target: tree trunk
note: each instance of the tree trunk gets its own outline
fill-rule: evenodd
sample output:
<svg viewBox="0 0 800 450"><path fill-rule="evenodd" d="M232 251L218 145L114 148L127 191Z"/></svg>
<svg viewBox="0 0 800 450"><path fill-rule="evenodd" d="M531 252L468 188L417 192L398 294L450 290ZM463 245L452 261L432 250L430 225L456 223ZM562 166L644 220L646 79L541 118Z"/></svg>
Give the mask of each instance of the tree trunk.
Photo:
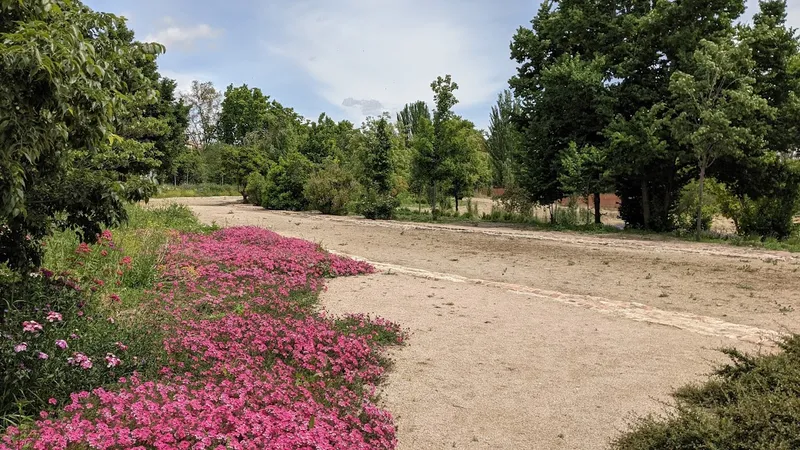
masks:
<svg viewBox="0 0 800 450"><path fill-rule="evenodd" d="M431 200L431 213L433 218L436 219L436 203L437 199L436 192L436 183L435 179L432 183Z"/></svg>
<svg viewBox="0 0 800 450"><path fill-rule="evenodd" d="M643 223L645 229L649 229L650 223L650 206L649 193L646 179L642 179L641 183L642 199Z"/></svg>
<svg viewBox="0 0 800 450"><path fill-rule="evenodd" d="M599 224L598 225L602 223L601 218L601 213L600 206L601 208L600 194L597 190L594 194L594 214L595 224Z"/></svg>
<svg viewBox="0 0 800 450"><path fill-rule="evenodd" d="M457 195L454 195L455 203L455 210L457 214L459 211L459 200Z"/></svg>
<svg viewBox="0 0 800 450"><path fill-rule="evenodd" d="M704 190L704 185L706 168L706 164L701 164L700 171L699 181L698 186L698 201L696 223L696 240L700 241L702 230L702 213Z"/></svg>

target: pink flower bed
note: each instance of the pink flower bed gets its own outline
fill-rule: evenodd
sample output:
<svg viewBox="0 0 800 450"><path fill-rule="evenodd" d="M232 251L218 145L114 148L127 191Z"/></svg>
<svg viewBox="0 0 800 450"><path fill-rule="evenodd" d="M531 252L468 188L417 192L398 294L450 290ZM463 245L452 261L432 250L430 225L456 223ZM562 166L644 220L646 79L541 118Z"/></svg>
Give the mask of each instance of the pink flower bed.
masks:
<svg viewBox="0 0 800 450"><path fill-rule="evenodd" d="M332 320L310 310L296 299L322 290L325 277L363 274L374 271L369 265L325 253L311 242L284 238L261 228L229 228L209 235L181 235L171 247L163 269L164 282L160 283L152 304L153 312L164 314L169 337L163 342L172 359L159 380L121 379L118 387L75 393L58 418L48 418L46 413L31 429L8 428L0 444L0 449L134 448L139 449L392 449L397 444L392 416L374 405L375 388L384 373L375 341L355 330L336 331ZM386 321L362 319L364 324L397 332L398 327ZM102 364L120 363L111 353Z"/></svg>

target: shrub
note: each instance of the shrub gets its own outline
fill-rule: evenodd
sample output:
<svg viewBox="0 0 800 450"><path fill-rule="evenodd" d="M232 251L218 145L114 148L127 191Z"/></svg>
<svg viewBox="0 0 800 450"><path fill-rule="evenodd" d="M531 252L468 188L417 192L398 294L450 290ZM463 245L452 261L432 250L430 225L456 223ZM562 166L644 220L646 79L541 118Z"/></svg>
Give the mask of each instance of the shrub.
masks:
<svg viewBox="0 0 800 450"><path fill-rule="evenodd" d="M304 193L310 207L325 214L344 215L348 214L348 206L355 192L357 185L353 176L338 164L333 162L328 162L322 168L309 178L305 186Z"/></svg>
<svg viewBox="0 0 800 450"><path fill-rule="evenodd" d="M800 449L800 361L800 336L793 336L780 343L781 353L756 356L748 355L732 349L724 350L732 362L717 369L710 380L699 385L685 387L675 392L676 408L664 416L651 416L641 419L633 425L633 429L614 441L613 448L625 450L663 449Z"/></svg>
<svg viewBox="0 0 800 450"><path fill-rule="evenodd" d="M775 198L765 197L754 200L747 197L742 201L742 213L738 223L740 234L765 237L786 238L796 231L796 227L794 223L794 217L798 209L798 201L790 198Z"/></svg>
<svg viewBox="0 0 800 450"><path fill-rule="evenodd" d="M500 197L500 204L504 210L510 213L514 213L532 217L535 203L530 200L525 190L515 186L513 186L506 189L504 193Z"/></svg>
<svg viewBox="0 0 800 450"><path fill-rule="evenodd" d="M379 194L373 189L367 189L362 196L359 206L359 211L365 218L373 220L379 219L384 220L392 219L394 215L394 210L399 206L399 202L392 194Z"/></svg>
<svg viewBox="0 0 800 450"><path fill-rule="evenodd" d="M152 317L125 312L118 294L134 260L123 253L109 232L104 232L96 245L80 244L73 252L70 266L74 270L57 274L45 269L14 282L0 284L0 296L4 301L0 315L0 413L6 425L20 421L41 411L52 410L65 403L73 392L115 383L121 377L135 373L154 374L159 365L161 343L160 328Z"/></svg>
<svg viewBox="0 0 800 450"><path fill-rule="evenodd" d="M674 217L676 227L680 230L690 232L696 230L696 224L698 200L698 181L695 180L686 185L681 191L679 200L675 210ZM717 192L725 190L724 185L721 185L712 179L706 179L704 185L704 195L701 221L703 230L710 230L714 217L721 213L720 207L717 198Z"/></svg>
<svg viewBox="0 0 800 450"><path fill-rule="evenodd" d="M313 163L303 155L293 150L280 158L279 162L270 169L268 173L262 203L265 208L300 211L307 209L308 203L304 194L305 185L313 171Z"/></svg>
<svg viewBox="0 0 800 450"><path fill-rule="evenodd" d="M246 183L245 191L247 202L251 204L261 206L263 202L263 197L266 186L266 180L264 176L257 172L253 172L248 177Z"/></svg>

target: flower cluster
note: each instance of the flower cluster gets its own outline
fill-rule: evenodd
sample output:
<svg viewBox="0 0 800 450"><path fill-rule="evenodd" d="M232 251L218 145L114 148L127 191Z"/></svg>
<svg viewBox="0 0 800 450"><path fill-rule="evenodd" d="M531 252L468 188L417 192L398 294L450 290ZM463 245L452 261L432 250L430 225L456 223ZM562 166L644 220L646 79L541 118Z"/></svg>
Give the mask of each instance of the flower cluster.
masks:
<svg viewBox="0 0 800 450"><path fill-rule="evenodd" d="M393 341L402 342L402 332L392 323L360 316L348 320L346 329L309 307L305 299L323 289L324 277L370 273L373 269L367 264L330 255L309 242L284 238L260 228L230 228L207 235L182 235L169 249L154 300L148 307L165 316L165 346L171 360L158 380L142 380L137 375L119 380L119 389L97 388L90 392L74 393L58 419L45 416L25 432L11 426L0 441L0 449L133 448L178 449L182 448L369 449L393 449L397 443L391 415L374 405L376 386L385 372L373 338L382 332L398 334ZM92 364L89 358L76 352L72 357L74 365ZM110 352L104 359L109 368L124 362ZM358 332L361 324L370 328L368 333ZM120 352L128 347L118 342Z"/></svg>

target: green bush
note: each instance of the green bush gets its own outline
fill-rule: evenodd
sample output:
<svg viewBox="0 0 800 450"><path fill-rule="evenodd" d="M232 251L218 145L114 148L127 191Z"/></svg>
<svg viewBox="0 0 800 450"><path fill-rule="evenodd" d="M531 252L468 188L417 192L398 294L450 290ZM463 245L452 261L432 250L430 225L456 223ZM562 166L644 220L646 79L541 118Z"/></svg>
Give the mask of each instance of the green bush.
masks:
<svg viewBox="0 0 800 450"><path fill-rule="evenodd" d="M264 198L263 198L266 187L266 178L261 173L253 172L248 176L246 184L245 191L247 202L253 205L261 206L263 202Z"/></svg>
<svg viewBox="0 0 800 450"><path fill-rule="evenodd" d="M367 189L363 194L359 203L359 211L365 218L373 220L379 219L384 220L388 220L393 218L395 209L399 206L399 202L392 194L379 194L373 189Z"/></svg>
<svg viewBox="0 0 800 450"><path fill-rule="evenodd" d="M789 237L797 230L793 220L798 210L798 201L790 198L771 198L765 197L754 200L746 197L742 202L742 213L738 223L740 234L767 237L773 237L783 239Z"/></svg>
<svg viewBox="0 0 800 450"><path fill-rule="evenodd" d="M329 161L323 167L310 177L305 186L304 193L310 208L318 210L324 214L343 215L348 214L348 206L357 188L355 178L338 164Z"/></svg>
<svg viewBox="0 0 800 450"><path fill-rule="evenodd" d="M780 343L781 353L754 356L731 349L724 350L732 362L717 369L710 380L702 384L684 387L675 393L676 408L663 416L649 416L634 423L632 430L614 441L613 448L622 450L691 449L771 450L800 448L800 336L793 336Z"/></svg>
<svg viewBox="0 0 800 450"><path fill-rule="evenodd" d="M675 225L680 230L690 232L696 230L697 207L699 202L698 191L698 181L694 180L685 186L681 191L679 200L674 213ZM721 213L720 205L717 199L717 192L724 191L724 186L710 178L705 180L701 224L703 230L710 230L715 216Z"/></svg>
<svg viewBox="0 0 800 450"><path fill-rule="evenodd" d="M0 321L0 416L4 425L18 423L44 410L55 410L69 400L70 393L113 384L120 378L138 372L145 376L153 375L163 362L160 328L155 315L132 312L119 295L125 288L124 279L133 265L133 258L123 253L108 233L94 245L81 244L73 250L68 271L56 274L46 269L15 281L0 283L1 312Z"/></svg>
<svg viewBox="0 0 800 450"><path fill-rule="evenodd" d="M308 209L308 202L304 194L305 186L314 169L313 163L303 155L293 150L280 158L278 163L271 168L268 173L262 202L262 206L269 209L302 211Z"/></svg>

